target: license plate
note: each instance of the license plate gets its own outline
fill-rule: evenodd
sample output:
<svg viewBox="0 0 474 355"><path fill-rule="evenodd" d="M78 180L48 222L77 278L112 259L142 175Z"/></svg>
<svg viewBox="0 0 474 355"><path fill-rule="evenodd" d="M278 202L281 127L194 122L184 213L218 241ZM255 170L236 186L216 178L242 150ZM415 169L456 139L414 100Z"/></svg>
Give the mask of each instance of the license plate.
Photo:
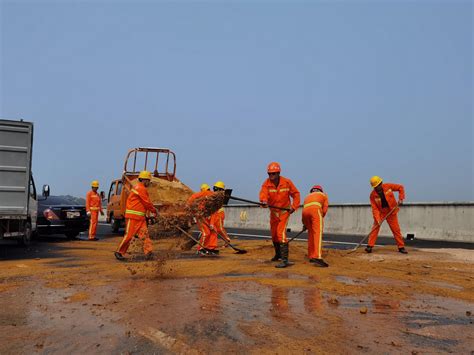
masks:
<svg viewBox="0 0 474 355"><path fill-rule="evenodd" d="M66 212L66 217L69 219L76 218L80 217L80 212L78 211L70 211Z"/></svg>

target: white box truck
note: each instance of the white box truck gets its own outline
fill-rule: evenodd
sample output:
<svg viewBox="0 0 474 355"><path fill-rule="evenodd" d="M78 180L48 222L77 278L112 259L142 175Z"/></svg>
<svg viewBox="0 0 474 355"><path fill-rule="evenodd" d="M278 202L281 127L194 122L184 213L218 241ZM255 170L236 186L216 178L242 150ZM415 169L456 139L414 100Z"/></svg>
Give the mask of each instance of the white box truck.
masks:
<svg viewBox="0 0 474 355"><path fill-rule="evenodd" d="M32 162L33 134L33 123L20 120L10 120L0 119L0 239L15 239L21 244L26 246L30 243L32 236L36 231L37 211L37 194L31 170ZM43 186L43 195L49 195L49 185Z"/></svg>

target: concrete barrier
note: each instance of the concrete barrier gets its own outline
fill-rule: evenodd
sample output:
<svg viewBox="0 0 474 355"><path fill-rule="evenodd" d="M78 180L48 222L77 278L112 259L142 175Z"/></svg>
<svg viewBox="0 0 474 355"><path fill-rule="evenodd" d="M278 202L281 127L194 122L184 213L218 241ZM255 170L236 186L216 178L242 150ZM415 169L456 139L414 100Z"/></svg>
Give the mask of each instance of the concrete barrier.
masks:
<svg viewBox="0 0 474 355"><path fill-rule="evenodd" d="M474 243L474 202L453 202L449 203L405 203L401 208L399 214L399 220L403 235L413 234L415 238L426 240L466 242ZM325 233L341 234L364 235L370 231L373 223L373 219L370 204L335 204L330 206L325 221ZM225 225L230 228L259 229L269 229L269 210L252 205L230 205L225 208L226 216ZM288 227L297 232L302 229L301 208L291 216ZM379 235L390 236L391 232L388 226L385 222Z"/></svg>

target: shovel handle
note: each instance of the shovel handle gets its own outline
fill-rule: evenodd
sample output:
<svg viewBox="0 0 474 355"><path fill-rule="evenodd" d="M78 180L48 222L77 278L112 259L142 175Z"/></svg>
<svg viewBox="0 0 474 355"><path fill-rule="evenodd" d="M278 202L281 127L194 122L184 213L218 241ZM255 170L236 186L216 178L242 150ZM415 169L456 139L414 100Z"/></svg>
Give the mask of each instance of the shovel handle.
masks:
<svg viewBox="0 0 474 355"><path fill-rule="evenodd" d="M235 200L236 200L253 204L263 206L265 205L259 202L249 200L237 197L231 196L228 198ZM269 205L266 205L270 208L282 210L289 211L292 209L282 207L278 207Z"/></svg>

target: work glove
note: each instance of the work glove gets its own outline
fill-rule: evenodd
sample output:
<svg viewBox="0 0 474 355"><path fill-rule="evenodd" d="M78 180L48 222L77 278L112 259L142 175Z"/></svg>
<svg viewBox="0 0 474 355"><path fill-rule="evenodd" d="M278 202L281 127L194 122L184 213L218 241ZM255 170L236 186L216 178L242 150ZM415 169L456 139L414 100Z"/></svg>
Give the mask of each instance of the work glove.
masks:
<svg viewBox="0 0 474 355"><path fill-rule="evenodd" d="M267 202L263 202L263 200L260 205L262 208L267 208L268 206Z"/></svg>
<svg viewBox="0 0 474 355"><path fill-rule="evenodd" d="M89 211L86 212L88 218L89 217L91 216L91 212Z"/></svg>
<svg viewBox="0 0 474 355"><path fill-rule="evenodd" d="M403 200L400 199L398 202L398 204L399 206L403 204Z"/></svg>

